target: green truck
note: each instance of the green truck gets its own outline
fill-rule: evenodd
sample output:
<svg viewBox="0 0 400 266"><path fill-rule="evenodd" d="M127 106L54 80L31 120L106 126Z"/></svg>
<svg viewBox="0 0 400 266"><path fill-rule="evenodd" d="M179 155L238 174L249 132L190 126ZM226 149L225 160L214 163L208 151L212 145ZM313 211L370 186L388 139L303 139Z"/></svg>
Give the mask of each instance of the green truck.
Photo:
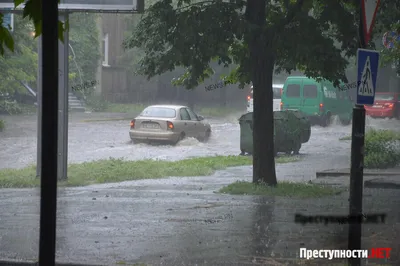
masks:
<svg viewBox="0 0 400 266"><path fill-rule="evenodd" d="M274 111L274 144L275 148L274 155L277 155L278 152L283 152L287 154L299 154L302 144L309 141L311 134L311 124L307 117L299 111L288 110L286 111ZM240 149L242 155L253 153L253 113L251 112L241 116L239 120L240 128Z"/></svg>
<svg viewBox="0 0 400 266"><path fill-rule="evenodd" d="M344 125L350 124L352 116L352 110L354 105L349 95L349 91L343 91L336 88L331 82L324 80L320 81L302 76L297 77L288 77L284 85L281 101L281 110L299 110L309 118L313 122L325 127L331 123L333 116L338 116L340 122Z"/></svg>

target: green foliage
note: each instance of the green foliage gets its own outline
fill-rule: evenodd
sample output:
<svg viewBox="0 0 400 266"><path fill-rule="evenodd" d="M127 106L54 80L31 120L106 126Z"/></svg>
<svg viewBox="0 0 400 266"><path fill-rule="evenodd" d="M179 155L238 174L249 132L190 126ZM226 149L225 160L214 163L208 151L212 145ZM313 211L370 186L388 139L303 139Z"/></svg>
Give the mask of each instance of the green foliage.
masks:
<svg viewBox="0 0 400 266"><path fill-rule="evenodd" d="M140 63L141 67L140 72L150 78L182 66L186 69L185 75L176 81L187 88L193 88L213 73L209 65L211 61L215 60L225 66L232 64L238 64L237 68L224 78L227 82L234 83L238 82L242 86L250 81L250 71L249 50L244 37L249 34L253 26L246 22L245 14L246 2L242 1L233 1L229 3L220 1L184 1L160 0L148 8L132 35L125 43L125 48L142 48L146 54ZM267 48L269 54L273 54L276 61L277 72L284 71L290 72L296 69L302 70L308 75L314 77L323 77L332 81L345 80L344 71L348 63L344 56L354 55L357 47L357 30L356 7L347 1L330 1L326 2L316 1L281 1L268 2L267 19L266 28L262 30L272 44ZM299 27L286 27L289 23L298 22ZM333 40L341 44L339 48L334 47Z"/></svg>
<svg viewBox="0 0 400 266"><path fill-rule="evenodd" d="M108 108L108 104L109 104L105 99L100 96L92 95L91 95L86 98L86 103L90 110L94 112L103 112L107 110Z"/></svg>
<svg viewBox="0 0 400 266"><path fill-rule="evenodd" d="M42 13L41 6L42 0L14 0L14 4L15 8L19 6L25 2L25 5L23 11L23 18L27 18L33 22L34 28L33 32L35 33L35 37L41 36L42 30ZM3 21L3 14L0 13L0 55L4 55L5 51L4 47L8 48L12 52L14 51L15 41L12 36L8 28L4 27L2 23ZM60 32L63 32L68 29L68 21L64 23L64 22L59 21L57 26ZM63 34L59 34L60 41L63 41Z"/></svg>
<svg viewBox="0 0 400 266"><path fill-rule="evenodd" d="M37 70L37 53L35 52L37 49L37 42L32 37L32 33L34 29L32 23L27 19L23 19L21 15L14 14L14 26L13 37L15 41L14 53L8 50L4 52L3 56L0 56L0 92L12 94L17 91L21 93L25 93L25 89L21 86L20 82L32 82L36 80Z"/></svg>
<svg viewBox="0 0 400 266"><path fill-rule="evenodd" d="M69 66L71 74L70 77L70 85L75 86L79 84L84 85L81 83L96 81L96 73L100 58L101 58L100 52L99 35L100 34L96 23L98 16L97 14L77 13L70 14L69 24L69 42L72 47L69 51L70 58L69 61ZM85 96L88 96L92 90L84 90Z"/></svg>
<svg viewBox="0 0 400 266"><path fill-rule="evenodd" d="M22 81L32 83L36 81L38 63L37 58L37 41L31 36L35 29L33 25L28 19L24 19L19 15L15 15L13 38L16 46L13 52L6 50L0 60L0 92L13 94L13 92L26 93L26 91L20 83ZM72 86L86 82L96 80L96 73L100 56L99 32L96 24L97 14L75 13L70 16L71 23L70 26L70 43L73 48L73 53L70 48L70 84ZM81 95L83 98L91 93L85 93L94 89L92 87L91 90L87 90Z"/></svg>
<svg viewBox="0 0 400 266"><path fill-rule="evenodd" d="M0 120L0 132L4 131L5 127L5 123L4 120Z"/></svg>
<svg viewBox="0 0 400 266"><path fill-rule="evenodd" d="M400 32L400 25L399 21L400 13L399 7L400 3L400 0L394 0L392 1L380 1L380 7L376 19L376 25L374 29L374 33L376 36L379 43L381 43L381 39L384 33L393 31L396 32ZM395 41L395 47L391 49L387 49L382 46L381 53L381 59L380 61L382 66L390 65L395 64L397 74L400 75L400 43Z"/></svg>
<svg viewBox="0 0 400 266"><path fill-rule="evenodd" d="M365 151L364 164L366 168L388 168L397 166L400 162L400 148L399 144L400 138L400 133L387 130L374 130L372 129L366 133L365 138Z"/></svg>
<svg viewBox="0 0 400 266"><path fill-rule="evenodd" d="M24 111L23 110L16 101L1 100L0 103L0 113L10 114L11 115L20 114Z"/></svg>
<svg viewBox="0 0 400 266"><path fill-rule="evenodd" d="M381 64L383 65L394 64L396 67L396 71L399 76L400 74L400 42L396 40L393 40L394 46L394 47L390 49L384 48L382 49L381 54ZM398 32L400 35L400 22L395 22L397 23L392 24L388 31L391 31Z"/></svg>

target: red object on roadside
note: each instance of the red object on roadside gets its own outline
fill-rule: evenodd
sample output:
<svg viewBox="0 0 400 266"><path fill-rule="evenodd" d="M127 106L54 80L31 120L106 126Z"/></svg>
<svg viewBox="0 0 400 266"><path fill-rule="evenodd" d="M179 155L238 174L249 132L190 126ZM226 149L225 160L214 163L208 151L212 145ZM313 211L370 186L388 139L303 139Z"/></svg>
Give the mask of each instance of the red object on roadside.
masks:
<svg viewBox="0 0 400 266"><path fill-rule="evenodd" d="M375 98L374 105L372 106L365 106L366 111L366 115L367 115L374 118L395 118L400 119L400 93L391 93L388 92L384 93L376 93Z"/></svg>

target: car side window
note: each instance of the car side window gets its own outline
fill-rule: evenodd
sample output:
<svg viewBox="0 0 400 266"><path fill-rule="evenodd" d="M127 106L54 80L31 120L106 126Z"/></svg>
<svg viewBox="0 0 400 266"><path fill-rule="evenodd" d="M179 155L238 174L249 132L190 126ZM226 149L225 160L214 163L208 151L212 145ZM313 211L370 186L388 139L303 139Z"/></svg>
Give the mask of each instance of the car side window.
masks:
<svg viewBox="0 0 400 266"><path fill-rule="evenodd" d="M198 119L197 115L191 110L191 109L187 108L186 109L189 115L191 120L197 121Z"/></svg>
<svg viewBox="0 0 400 266"><path fill-rule="evenodd" d="M181 120L191 120L190 117L190 116L186 109L185 108L181 108L180 111L180 116Z"/></svg>

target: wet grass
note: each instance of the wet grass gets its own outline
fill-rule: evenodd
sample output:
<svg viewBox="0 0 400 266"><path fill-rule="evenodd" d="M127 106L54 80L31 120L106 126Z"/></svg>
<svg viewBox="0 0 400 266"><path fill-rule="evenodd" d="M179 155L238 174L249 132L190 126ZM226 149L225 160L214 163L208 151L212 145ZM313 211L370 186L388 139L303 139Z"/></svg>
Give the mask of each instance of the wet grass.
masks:
<svg viewBox="0 0 400 266"><path fill-rule="evenodd" d="M288 197L307 198L315 198L327 196L335 195L339 194L344 191L343 189L315 184L305 183L283 182L279 182L277 186L275 187L268 186L264 184L255 184L250 182L242 181L238 181L220 189L219 192L224 194L239 195L255 195Z"/></svg>
<svg viewBox="0 0 400 266"><path fill-rule="evenodd" d="M104 112L117 113L127 113L135 115L137 115L143 111L143 109L147 107L147 105L141 104L129 104L113 103L109 103L106 110L104 110Z"/></svg>
<svg viewBox="0 0 400 266"><path fill-rule="evenodd" d="M2 132L5 128L5 121L0 119L0 132Z"/></svg>
<svg viewBox="0 0 400 266"><path fill-rule="evenodd" d="M226 117L228 116L237 114L239 112L244 112L244 108L242 111L240 108L220 107L202 107L196 108L195 106L195 111L200 115L207 117Z"/></svg>
<svg viewBox="0 0 400 266"><path fill-rule="evenodd" d="M338 139L341 141L347 141L351 140L351 134L350 136L346 136Z"/></svg>
<svg viewBox="0 0 400 266"><path fill-rule="evenodd" d="M194 158L177 161L144 160L136 161L128 161L121 159L111 158L107 160L102 160L77 164L70 164L68 168L68 181L59 181L59 186L81 186L102 183L109 183L135 180L163 178L173 176L179 177L188 176L204 176L213 174L216 170L222 170L230 167L248 165L252 165L252 158L245 156L214 156L210 157L204 157ZM15 188L34 187L39 186L40 181L36 176L36 166L31 166L21 169L6 169L0 170L0 187L5 188ZM276 163L285 163L298 161L300 157L276 157Z"/></svg>

